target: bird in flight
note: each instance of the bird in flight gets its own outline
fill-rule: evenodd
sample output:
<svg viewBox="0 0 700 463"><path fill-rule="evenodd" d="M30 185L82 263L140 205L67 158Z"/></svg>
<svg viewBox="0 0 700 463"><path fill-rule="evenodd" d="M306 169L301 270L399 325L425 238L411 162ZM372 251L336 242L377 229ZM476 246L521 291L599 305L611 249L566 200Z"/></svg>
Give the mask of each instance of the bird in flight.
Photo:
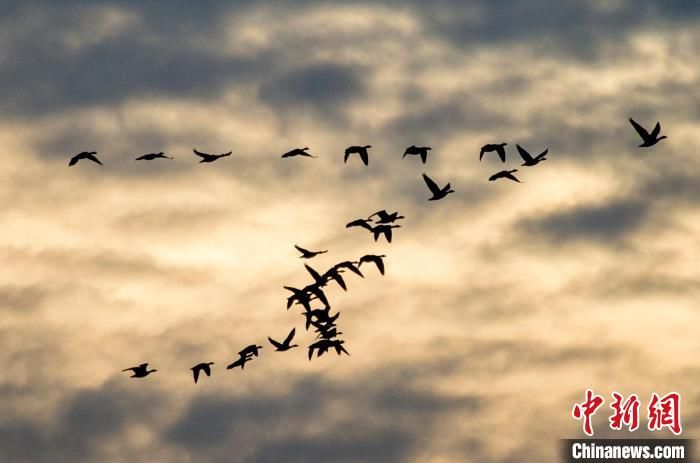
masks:
<svg viewBox="0 0 700 463"><path fill-rule="evenodd" d="M309 147L305 147L303 148L296 148L283 154L280 158L286 158L300 156L313 158L317 158L317 156L314 156L306 152L309 150Z"/></svg>
<svg viewBox="0 0 700 463"><path fill-rule="evenodd" d="M298 347L298 344L291 345L292 340L295 335L295 328L293 328L283 342L281 343L275 340L270 337L268 337L269 342L274 346L276 351L283 352L288 350L294 347Z"/></svg>
<svg viewBox="0 0 700 463"><path fill-rule="evenodd" d="M211 365L214 365L214 362L204 362L198 364L191 368L192 372L193 372L194 382L197 383L199 378L200 372L204 372L207 376L211 376Z"/></svg>
<svg viewBox="0 0 700 463"><path fill-rule="evenodd" d="M512 173L517 172L517 168L512 170L503 170L493 175L489 178L489 181L493 181L497 180L501 178L506 178L519 183L523 183L521 181L516 178Z"/></svg>
<svg viewBox="0 0 700 463"><path fill-rule="evenodd" d="M358 226L366 229L370 231L372 231L372 226L368 223L372 221L368 219L358 219L346 224L346 228L356 227Z"/></svg>
<svg viewBox="0 0 700 463"><path fill-rule="evenodd" d="M649 132L637 122L631 118L628 120L640 136L644 142L638 147L650 147L654 145L663 139L668 138L665 136L659 136L660 131L661 127L659 122L657 122L653 130Z"/></svg>
<svg viewBox="0 0 700 463"><path fill-rule="evenodd" d="M369 161L368 151L367 150L373 146L370 145L366 145L362 146L351 146L345 149L344 162L346 163L348 159L351 154L359 154L360 157L365 166L367 166Z"/></svg>
<svg viewBox="0 0 700 463"><path fill-rule="evenodd" d="M153 153L145 154L136 158L135 161L144 160L150 161L159 158L167 159L171 159L172 160L174 158L166 156L163 152L158 152L160 153Z"/></svg>
<svg viewBox="0 0 700 463"><path fill-rule="evenodd" d="M364 263L374 263L381 274L384 275L385 269L383 259L386 255L366 255L361 257L358 265L360 266Z"/></svg>
<svg viewBox="0 0 700 463"><path fill-rule="evenodd" d="M348 351L343 347L344 341L336 339L322 339L315 342L309 346L308 358L311 360L313 356L316 349L318 350L317 357L321 356L325 353L332 347L335 349L338 355L341 355L341 352L350 355Z"/></svg>
<svg viewBox="0 0 700 463"><path fill-rule="evenodd" d="M147 376L152 373L157 371L156 369L148 370L148 363L144 363L137 366L133 367L122 370L122 372L130 371L134 372L131 378L142 378Z"/></svg>
<svg viewBox="0 0 700 463"><path fill-rule="evenodd" d="M95 155L97 154L96 150L91 152L82 152L72 157L69 162L69 166L73 166L83 159L87 159L92 161L98 164L102 165L99 159Z"/></svg>
<svg viewBox="0 0 700 463"><path fill-rule="evenodd" d="M432 197L428 199L430 201L439 200L445 197L449 194L455 192L451 188L450 183L447 183L447 185L441 188L430 178L423 172L423 178L426 184L432 193Z"/></svg>
<svg viewBox="0 0 700 463"><path fill-rule="evenodd" d="M240 367L243 371L245 363L252 360L252 355L249 356L242 356L229 365L228 364L227 369L233 369L237 367Z"/></svg>
<svg viewBox="0 0 700 463"><path fill-rule="evenodd" d="M402 159L409 155L416 155L420 156L422 163L425 164L427 160L428 150L430 150L433 148L425 146L419 147L413 145L405 149Z"/></svg>
<svg viewBox="0 0 700 463"><path fill-rule="evenodd" d="M521 166L534 166L538 164L538 163L547 159L546 156L548 152L548 149L546 149L535 157L532 157L528 151L523 148L518 144L515 145L517 149L524 162Z"/></svg>
<svg viewBox="0 0 700 463"><path fill-rule="evenodd" d="M263 348L263 346L259 346L255 344L251 344L239 352L239 356L244 357L253 356L257 357L259 354L259 349Z"/></svg>
<svg viewBox="0 0 700 463"><path fill-rule="evenodd" d="M480 155L479 159L482 160L484 154L490 152L496 152L501 160L502 162L506 162L506 156L505 147L508 143L501 143L497 144L487 144L482 147L480 151Z"/></svg>
<svg viewBox="0 0 700 463"><path fill-rule="evenodd" d="M327 250L317 251L310 251L303 248L297 245L293 245L302 255L299 257L305 259L310 259L318 255L325 253L327 253Z"/></svg>
<svg viewBox="0 0 700 463"><path fill-rule="evenodd" d="M202 158L199 162L202 163L210 163L215 161L223 157L229 156L232 154L232 150L227 153L220 154L216 155L200 152L195 148L193 151L196 155Z"/></svg>
<svg viewBox="0 0 700 463"><path fill-rule="evenodd" d="M372 220L372 217L378 216L379 220L375 223L381 224L385 224L392 223L400 219L404 219L405 217L399 215L398 211L390 214L385 210L381 210L369 216L367 220Z"/></svg>
<svg viewBox="0 0 700 463"><path fill-rule="evenodd" d="M372 228L375 243L382 234L383 234L387 241L387 242L391 243L393 234L392 229L401 227L401 225L392 225L382 224L376 226Z"/></svg>

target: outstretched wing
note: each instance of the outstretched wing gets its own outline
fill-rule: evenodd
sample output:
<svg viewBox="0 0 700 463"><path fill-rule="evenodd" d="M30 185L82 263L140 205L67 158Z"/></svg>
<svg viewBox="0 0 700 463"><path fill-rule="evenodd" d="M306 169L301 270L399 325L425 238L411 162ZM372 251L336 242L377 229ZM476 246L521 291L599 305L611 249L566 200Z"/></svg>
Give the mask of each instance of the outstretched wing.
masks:
<svg viewBox="0 0 700 463"><path fill-rule="evenodd" d="M639 124L631 118L629 118L629 121L638 133L643 140L644 138L644 140L649 137L649 134L646 129Z"/></svg>
<svg viewBox="0 0 700 463"><path fill-rule="evenodd" d="M279 343L279 342L274 340L270 337L268 337L268 339L271 344L278 349L279 349L283 348L283 344Z"/></svg>
<svg viewBox="0 0 700 463"><path fill-rule="evenodd" d="M498 155L502 162L506 162L506 156L505 147L501 145L502 146L498 146L496 150Z"/></svg>
<svg viewBox="0 0 700 463"><path fill-rule="evenodd" d="M440 189L437 184L424 173L422 175L425 182L428 187L433 194L436 194L440 192Z"/></svg>
<svg viewBox="0 0 700 463"><path fill-rule="evenodd" d="M537 159L541 159L547 155L548 153L548 148L536 156Z"/></svg>
<svg viewBox="0 0 700 463"><path fill-rule="evenodd" d="M308 254L309 252L309 251L297 245L294 245L294 246L297 250L303 254Z"/></svg>
<svg viewBox="0 0 700 463"><path fill-rule="evenodd" d="M285 345L289 345L294 337L295 335L295 328L292 328L292 329L288 335L285 339L283 343Z"/></svg>
<svg viewBox="0 0 700 463"><path fill-rule="evenodd" d="M193 368L193 372L194 382L197 383L199 378L200 370L199 368Z"/></svg>
<svg viewBox="0 0 700 463"><path fill-rule="evenodd" d="M521 157L525 162L529 162L533 160L532 156L523 148L518 144L516 144L516 147Z"/></svg>
<svg viewBox="0 0 700 463"><path fill-rule="evenodd" d="M359 154L365 166L369 165L368 164L368 153L366 149L359 151Z"/></svg>
<svg viewBox="0 0 700 463"><path fill-rule="evenodd" d="M651 137L656 138L657 138L658 134L660 133L661 127L659 122L657 122L655 126L650 135Z"/></svg>
<svg viewBox="0 0 700 463"><path fill-rule="evenodd" d="M420 153L420 157L422 161L423 164L425 164L427 160L427 153L428 155L427 149L423 149Z"/></svg>
<svg viewBox="0 0 700 463"><path fill-rule="evenodd" d="M205 159L209 157L211 157L211 155L207 153L199 152L199 151L195 149L197 148L193 149L194 154L195 154Z"/></svg>
<svg viewBox="0 0 700 463"><path fill-rule="evenodd" d="M317 283L319 283L323 282L323 279L319 273L314 269L307 264L305 264L305 267L310 275L312 276Z"/></svg>

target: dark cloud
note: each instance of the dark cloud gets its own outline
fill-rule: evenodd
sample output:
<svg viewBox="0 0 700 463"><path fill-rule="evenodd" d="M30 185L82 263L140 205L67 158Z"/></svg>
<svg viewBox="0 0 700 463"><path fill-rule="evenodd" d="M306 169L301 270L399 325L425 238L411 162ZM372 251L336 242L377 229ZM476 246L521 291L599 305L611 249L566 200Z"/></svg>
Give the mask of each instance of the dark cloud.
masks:
<svg viewBox="0 0 700 463"><path fill-rule="evenodd" d="M558 243L569 241L596 241L604 243L617 244L639 229L644 223L650 210L650 205L635 198L627 198L594 205L584 205L554 212L539 218L529 219L524 219L519 225L528 236Z"/></svg>

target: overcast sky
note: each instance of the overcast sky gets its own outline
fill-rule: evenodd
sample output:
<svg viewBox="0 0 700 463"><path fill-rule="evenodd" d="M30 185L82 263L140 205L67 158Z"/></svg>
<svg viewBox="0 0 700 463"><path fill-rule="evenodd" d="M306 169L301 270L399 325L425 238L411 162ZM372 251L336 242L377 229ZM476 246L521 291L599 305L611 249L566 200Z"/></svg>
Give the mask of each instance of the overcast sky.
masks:
<svg viewBox="0 0 700 463"><path fill-rule="evenodd" d="M0 175L0 366L0 462L242 462L413 463L554 461L561 438L582 437L581 424L571 418L571 409L589 387L608 400L593 422L597 437L621 437L606 427L611 392L640 395L644 412L651 393L681 392L684 437L696 437L700 425L699 310L700 282L700 160L700 3L692 0L355 2L264 2L3 1L0 16L0 139L4 152ZM283 285L302 286L311 282L293 245L329 251L312 262L319 269L369 253L386 255L386 277L366 266L365 279L349 274L347 293L332 285L327 291L351 356L326 355L309 363L305 347L313 340L298 309L286 311ZM383 208L407 216L390 245L346 224ZM667 139L646 150L627 120L631 116L650 129L659 120ZM250 343L266 345L245 371L224 369ZM443 200L430 203L422 172L457 191ZM265 338L282 338L296 325L299 348L276 354ZM536 154L549 147L549 159L535 167L521 167L516 142ZM345 146L371 144L369 167L354 159L342 164ZM488 155L479 163L480 146L507 141L508 163ZM146 361L159 371L144 379L131 379L120 370ZM190 366L214 360L213 376L193 385ZM401 154L412 144L433 146L427 164ZM84 161L68 169L71 155L95 149L105 166ZM198 164L194 149L234 155L211 164ZM487 179L502 168L517 169L522 184ZM305 145L319 158L280 159L281 153ZM160 150L176 158L137 164L135 156Z"/></svg>

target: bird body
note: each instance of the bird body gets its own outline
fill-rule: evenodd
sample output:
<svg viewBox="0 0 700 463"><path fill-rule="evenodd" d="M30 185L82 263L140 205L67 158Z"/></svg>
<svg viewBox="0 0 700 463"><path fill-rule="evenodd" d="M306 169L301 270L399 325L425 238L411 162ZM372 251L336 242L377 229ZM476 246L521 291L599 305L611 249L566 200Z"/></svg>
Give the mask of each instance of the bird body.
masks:
<svg viewBox="0 0 700 463"><path fill-rule="evenodd" d="M629 118L629 121L634 128L642 139L643 143L638 147L650 147L654 145L663 139L668 138L665 136L658 137L661 129L659 121L657 122L653 130L649 132L643 127L638 123L631 118Z"/></svg>
<svg viewBox="0 0 700 463"><path fill-rule="evenodd" d="M172 160L174 158L166 156L163 152L158 152L160 153L153 153L145 154L136 158L135 161L144 160L150 161L159 158L167 159L171 159Z"/></svg>
<svg viewBox="0 0 700 463"><path fill-rule="evenodd" d="M280 158L286 158L299 156L306 157L315 158L318 156L314 156L306 152L309 148L310 147L305 147L303 148L296 148L283 154Z"/></svg>
<svg viewBox="0 0 700 463"><path fill-rule="evenodd" d="M102 165L101 161L95 156L97 153L96 151L88 152L84 151L72 157L69 162L69 166L73 166L79 162L80 160L85 159L90 160L100 165Z"/></svg>
<svg viewBox="0 0 700 463"><path fill-rule="evenodd" d="M200 372L204 372L207 376L211 376L211 365L214 365L214 362L204 362L198 364L191 368L193 374L194 382L197 383L199 378Z"/></svg>
<svg viewBox="0 0 700 463"><path fill-rule="evenodd" d="M502 162L506 162L506 156L505 147L508 143L500 143L496 144L487 144L482 147L480 151L480 155L479 158L481 162L484 154L490 152L496 152L501 160Z"/></svg>
<svg viewBox="0 0 700 463"><path fill-rule="evenodd" d="M196 148L192 150L196 155L202 158L199 162L202 163L210 163L215 161L223 157L230 156L232 153L232 151L225 153L216 155L205 153L198 151Z"/></svg>
<svg viewBox="0 0 700 463"><path fill-rule="evenodd" d="M531 156L529 152L523 148L519 144L515 144L517 149L524 162L521 166L536 166L539 162L547 160L545 156L548 154L548 149L546 149L535 157Z"/></svg>
<svg viewBox="0 0 700 463"><path fill-rule="evenodd" d="M296 344L292 345L291 342L295 335L295 328L293 328L285 339L282 343L276 341L270 337L268 337L269 342L274 346L276 351L283 352L299 346Z"/></svg>
<svg viewBox="0 0 700 463"><path fill-rule="evenodd" d="M143 363L138 366L132 367L122 370L122 372L130 371L134 372L131 378L142 378L147 376L152 373L157 371L156 369L148 370L148 363Z"/></svg>
<svg viewBox="0 0 700 463"><path fill-rule="evenodd" d="M445 187L440 188L433 180L424 173L423 174L423 178L425 182L432 194L432 197L427 200L432 201L439 200L445 197L449 194L455 192L451 188L450 183L447 183Z"/></svg>
<svg viewBox="0 0 700 463"><path fill-rule="evenodd" d="M419 155L422 162L424 165L427 161L428 150L430 150L433 148L425 146L419 147L413 145L405 149L402 159L409 155Z"/></svg>
<svg viewBox="0 0 700 463"><path fill-rule="evenodd" d="M506 178L519 183L523 183L521 181L516 178L512 173L517 172L517 168L512 170L503 170L493 175L489 178L489 181L493 181L497 180L501 178Z"/></svg>
<svg viewBox="0 0 700 463"><path fill-rule="evenodd" d="M351 146L346 148L344 156L344 163L346 163L348 159L351 154L358 154L366 167L369 161L368 148L373 147L370 145L365 145L363 146Z"/></svg>

